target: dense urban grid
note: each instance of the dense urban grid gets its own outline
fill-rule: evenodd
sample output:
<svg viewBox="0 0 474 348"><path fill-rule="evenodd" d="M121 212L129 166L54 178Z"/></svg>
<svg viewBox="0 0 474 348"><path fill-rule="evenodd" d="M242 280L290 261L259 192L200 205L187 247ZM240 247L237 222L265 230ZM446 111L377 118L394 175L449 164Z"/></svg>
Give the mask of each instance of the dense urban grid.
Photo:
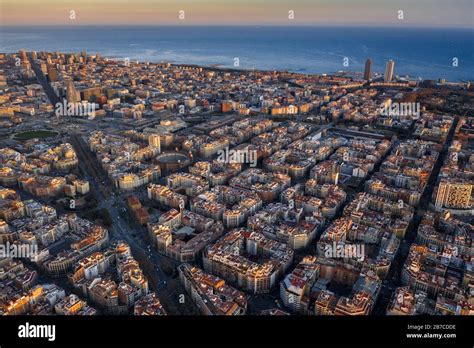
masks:
<svg viewBox="0 0 474 348"><path fill-rule="evenodd" d="M384 74L372 72L372 59L367 59L365 71L315 75L275 71L242 70L113 59L82 53L32 52L23 51L0 55L0 313L8 315L31 314L88 315L106 314L159 315L283 315L294 314L317 315L474 315L473 189L474 179L474 89L469 83L411 79L395 75L396 61L388 61Z"/></svg>

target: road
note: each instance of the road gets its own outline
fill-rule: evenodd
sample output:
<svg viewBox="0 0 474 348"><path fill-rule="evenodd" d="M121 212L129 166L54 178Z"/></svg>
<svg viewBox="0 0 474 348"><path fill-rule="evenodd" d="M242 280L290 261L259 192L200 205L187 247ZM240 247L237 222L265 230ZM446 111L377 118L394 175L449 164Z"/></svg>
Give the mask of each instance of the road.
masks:
<svg viewBox="0 0 474 348"><path fill-rule="evenodd" d="M80 166L85 178L89 180L94 190L98 193L99 203L97 209L106 209L109 213L111 218L112 224L109 229L111 241L123 240L130 246L132 254L141 266L143 271L149 282L151 289L157 293L168 313L173 314L194 314L187 311L193 307L187 308L184 306L176 307L177 295L175 288L179 288L179 280L175 279L164 273L161 267L164 259L176 267L179 263L174 260L160 254L148 243L144 234L143 229L130 219L129 213L125 203L125 195L118 193L100 164L96 156L90 150L81 136L72 134L70 140L75 149L79 159ZM180 292L185 292L181 288ZM129 224L126 220L131 221Z"/></svg>
<svg viewBox="0 0 474 348"><path fill-rule="evenodd" d="M31 54L29 52L28 56L31 66L36 75L38 81L42 86L46 94L50 100L53 105L56 105L59 101L60 103L60 98L56 95L53 89L49 83L48 82L46 77L41 70L41 69L35 62L32 58Z"/></svg>

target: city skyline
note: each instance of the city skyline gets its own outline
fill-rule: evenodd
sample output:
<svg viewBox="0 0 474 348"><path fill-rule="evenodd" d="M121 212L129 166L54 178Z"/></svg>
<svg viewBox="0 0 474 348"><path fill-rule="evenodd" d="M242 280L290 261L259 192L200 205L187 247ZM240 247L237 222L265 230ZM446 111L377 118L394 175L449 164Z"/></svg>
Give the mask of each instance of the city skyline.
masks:
<svg viewBox="0 0 474 348"><path fill-rule="evenodd" d="M37 240L37 250L26 249L25 255L42 270L36 277L28 266L9 259L4 265L26 281L13 287L3 280L3 311L8 314L102 315L290 315L473 315L470 290L472 243L473 186L472 127L472 88L471 83L405 79L394 74L397 60L387 60L385 74L370 74L372 60L368 57L363 74L343 73L315 75L277 71L244 71L175 64L110 60L99 54L22 51L0 55L0 79L6 94L2 113L3 137L0 143L0 240L10 252L12 241L27 246L26 240ZM37 305L34 294L56 294L59 300L42 308ZM443 265L446 257L452 260L449 270ZM51 287L49 277L62 280ZM435 276L442 281L429 282Z"/></svg>
<svg viewBox="0 0 474 348"><path fill-rule="evenodd" d="M473 6L470 0L459 0L454 3L435 0L422 0L415 3L407 0L393 1L384 0L380 1L367 0L358 2L357 6L346 0L330 1L326 0L310 1L306 0L290 1L279 0L270 2L261 0L255 1L227 1L203 0L187 2L181 1L165 1L141 0L131 3L124 1L112 2L108 0L90 1L62 1L50 0L39 3L30 0L24 1L2 0L0 4L0 21L3 26L48 25L169 25L227 25L250 26L258 25L267 26L279 25L287 26L389 26L428 27L454 27L473 28ZM70 11L74 11L73 20Z"/></svg>

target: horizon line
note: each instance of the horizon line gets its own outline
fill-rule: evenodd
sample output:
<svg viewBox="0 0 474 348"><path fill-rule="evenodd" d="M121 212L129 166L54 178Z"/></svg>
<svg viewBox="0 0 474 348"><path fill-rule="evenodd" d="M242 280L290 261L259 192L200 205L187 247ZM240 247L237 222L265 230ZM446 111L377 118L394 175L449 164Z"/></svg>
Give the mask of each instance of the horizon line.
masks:
<svg viewBox="0 0 474 348"><path fill-rule="evenodd" d="M121 24L97 24L92 24L0 24L0 28L17 27L72 27L70 28L78 27L82 28L89 27L230 27L244 27L261 28L259 27L290 28L294 27L303 28L321 27L338 28L345 28L349 27L354 28L379 28L402 29L465 29L474 30L474 26L463 26L439 25L435 26L427 25L407 25L401 26L396 24L392 25L364 24L351 23L349 24L273 24L222 24L218 23L212 24L198 24L194 23L190 24Z"/></svg>

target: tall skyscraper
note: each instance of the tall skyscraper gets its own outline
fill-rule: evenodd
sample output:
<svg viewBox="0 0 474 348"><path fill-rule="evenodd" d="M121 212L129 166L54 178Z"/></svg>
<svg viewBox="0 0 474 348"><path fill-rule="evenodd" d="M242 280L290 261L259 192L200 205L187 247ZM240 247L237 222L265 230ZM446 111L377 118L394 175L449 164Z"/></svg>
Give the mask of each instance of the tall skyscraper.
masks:
<svg viewBox="0 0 474 348"><path fill-rule="evenodd" d="M74 85L74 83L72 79L70 79L67 81L67 85L66 98L68 103L76 103L80 101L80 96Z"/></svg>
<svg viewBox="0 0 474 348"><path fill-rule="evenodd" d="M386 65L386 68L384 77L384 81L387 82L391 82L393 78L394 70L394 66L395 62L393 60L389 60Z"/></svg>
<svg viewBox="0 0 474 348"><path fill-rule="evenodd" d="M372 61L369 57L366 61L365 65L364 76L364 80L370 80L372 76L371 65L372 67Z"/></svg>

